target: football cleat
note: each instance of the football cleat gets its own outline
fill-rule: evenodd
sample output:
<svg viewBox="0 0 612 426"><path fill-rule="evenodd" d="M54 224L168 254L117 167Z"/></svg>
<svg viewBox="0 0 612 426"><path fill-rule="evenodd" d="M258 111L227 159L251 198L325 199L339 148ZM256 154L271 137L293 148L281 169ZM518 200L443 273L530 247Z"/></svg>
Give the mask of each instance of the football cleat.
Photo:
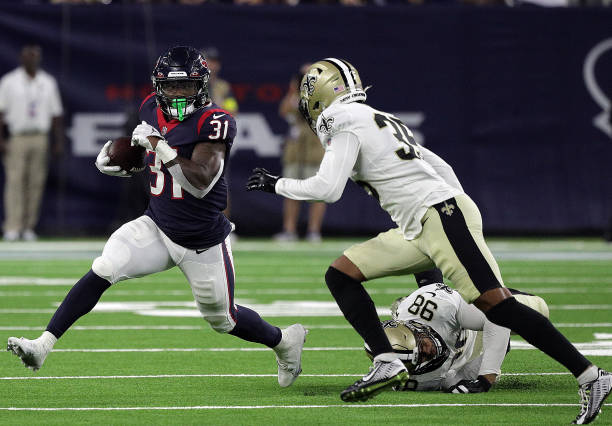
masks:
<svg viewBox="0 0 612 426"><path fill-rule="evenodd" d="M283 330L282 331L282 337L281 341L274 349L276 356L278 367L278 382L281 387L288 387L294 382L302 371L301 366L301 356L306 336L308 332L301 324L295 324Z"/></svg>
<svg viewBox="0 0 612 426"><path fill-rule="evenodd" d="M375 361L368 374L344 390L340 395L342 400L346 402L350 402L365 401L383 391L397 386L403 388L410 377L407 370L401 359L396 359L390 362L380 361Z"/></svg>
<svg viewBox="0 0 612 426"><path fill-rule="evenodd" d="M36 371L41 368L45 359L52 349L55 342L51 340L51 341L43 335L37 339L31 340L21 337L22 338L11 337L8 339L7 350L20 357L22 362L26 367Z"/></svg>
<svg viewBox="0 0 612 426"><path fill-rule="evenodd" d="M612 374L606 371L599 369L598 374L598 378L591 382L586 383L579 387L579 394L581 398L581 411L572 423L573 424L587 424L592 422L596 417L598 415L605 400L609 395L612 389Z"/></svg>

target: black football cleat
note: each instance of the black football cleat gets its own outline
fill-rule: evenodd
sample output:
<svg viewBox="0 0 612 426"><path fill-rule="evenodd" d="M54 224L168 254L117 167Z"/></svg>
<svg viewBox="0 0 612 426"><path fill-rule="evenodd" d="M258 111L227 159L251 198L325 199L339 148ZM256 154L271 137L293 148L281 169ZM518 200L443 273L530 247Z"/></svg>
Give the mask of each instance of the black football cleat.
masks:
<svg viewBox="0 0 612 426"><path fill-rule="evenodd" d="M365 401L373 397L384 390L391 389L396 386L404 387L409 378L408 372L401 360L397 359L390 362L375 361L368 374L341 392L341 399L346 402L352 402Z"/></svg>

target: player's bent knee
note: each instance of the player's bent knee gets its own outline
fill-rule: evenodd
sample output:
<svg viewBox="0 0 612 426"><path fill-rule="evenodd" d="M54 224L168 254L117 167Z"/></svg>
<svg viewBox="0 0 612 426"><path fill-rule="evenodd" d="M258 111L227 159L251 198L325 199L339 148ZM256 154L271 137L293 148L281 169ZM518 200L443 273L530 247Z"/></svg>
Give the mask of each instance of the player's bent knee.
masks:
<svg viewBox="0 0 612 426"><path fill-rule="evenodd" d="M203 315L204 319L208 322L213 330L219 333L227 333L231 331L235 327L235 323L233 323L224 315Z"/></svg>
<svg viewBox="0 0 612 426"><path fill-rule="evenodd" d="M546 302L542 297L534 295L522 294L515 294L514 297L521 303L535 310L547 318L550 318L549 312L549 308Z"/></svg>
<svg viewBox="0 0 612 426"><path fill-rule="evenodd" d="M92 271L101 278L102 278L108 281L112 284L114 283L113 278L114 273L113 269L113 265L111 261L101 256L93 260L92 266Z"/></svg>

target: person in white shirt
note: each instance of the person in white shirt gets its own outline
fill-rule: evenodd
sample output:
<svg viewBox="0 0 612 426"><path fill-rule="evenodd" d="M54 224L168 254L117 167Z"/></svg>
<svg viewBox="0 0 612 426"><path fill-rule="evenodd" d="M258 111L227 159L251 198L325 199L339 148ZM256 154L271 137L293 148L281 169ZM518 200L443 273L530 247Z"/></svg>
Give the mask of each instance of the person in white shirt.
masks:
<svg viewBox="0 0 612 426"><path fill-rule="evenodd" d="M391 275L407 274L438 267L467 303L473 303L492 323L510 329L569 369L578 380L581 399L581 410L574 422L581 424L590 422L597 416L604 401L612 389L612 375L592 364L559 332L545 316L516 300L504 285L499 268L483 237L481 216L477 206L451 178L442 176L439 171L446 169L442 159L416 143L409 128L392 114L374 109L365 103L367 97L357 70L347 61L335 58L327 58L314 63L302 79L300 107L303 116L317 134L326 151L316 176L304 180L289 179L271 175L266 169L257 168L247 182L247 190L267 191L298 200L334 202L339 199L349 178L359 184L380 203L398 226L366 242L352 246L332 263L325 276L328 288L346 318L372 350L374 365L370 372L341 393L341 399L350 402L367 400L379 392L398 386L404 386L409 377L407 369L393 350L382 327L373 302L362 285L363 281Z"/></svg>
<svg viewBox="0 0 612 426"><path fill-rule="evenodd" d="M21 52L21 66L3 76L0 82L0 153L4 154L5 179L4 198L5 217L4 224L4 240L15 241L21 237L25 240L35 240L37 236L34 230L39 218L40 205L47 175L48 135L52 127L54 131L54 140L53 155L60 156L63 150L64 138L62 120L63 110L56 80L40 68L42 54L39 45L25 45ZM6 123L11 137L5 138L1 130Z"/></svg>

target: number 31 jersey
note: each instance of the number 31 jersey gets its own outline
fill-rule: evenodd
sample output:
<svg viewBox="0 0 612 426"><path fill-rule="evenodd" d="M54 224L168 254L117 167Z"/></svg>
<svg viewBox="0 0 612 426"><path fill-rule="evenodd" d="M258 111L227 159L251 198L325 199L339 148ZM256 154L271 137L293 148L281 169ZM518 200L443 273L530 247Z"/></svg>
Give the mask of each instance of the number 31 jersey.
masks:
<svg viewBox="0 0 612 426"><path fill-rule="evenodd" d="M392 319L406 321L413 320L431 327L439 334L446 344L450 351L448 358L439 368L433 371L419 375L412 375L411 379L416 381L416 390L438 390L444 387L444 380L449 374L450 370L458 371L473 359L480 355L481 346L477 343L478 331L464 329L460 324L457 316L462 300L460 294L443 284L432 284L420 288L393 305L392 310Z"/></svg>
<svg viewBox="0 0 612 426"><path fill-rule="evenodd" d="M357 160L353 168L351 179L361 186L380 203L381 207L387 211L408 240L416 238L422 229L420 221L428 207L463 193L460 189L450 187L427 161L423 160L419 145L415 141L411 131L399 119L388 113L378 111L365 104L354 102L348 104L336 103L325 109L317 121L317 133L324 148L333 141L334 136L343 132L352 133L358 140L360 145Z"/></svg>
<svg viewBox="0 0 612 426"><path fill-rule="evenodd" d="M222 212L227 206L227 184L224 171L221 177L210 191L201 199L193 196L176 183L167 168L153 151L149 151L146 158L150 171L150 200L145 215L151 217L156 224L173 242L190 249L206 249L222 242L231 231L231 224ZM225 170L229 161L230 152L236 132L236 124L234 119L229 113L211 102L183 120L167 120L156 104L153 94L143 101L139 113L140 118L158 130L172 148L176 150L179 156L190 159L196 145L200 143L221 143L225 145Z"/></svg>

